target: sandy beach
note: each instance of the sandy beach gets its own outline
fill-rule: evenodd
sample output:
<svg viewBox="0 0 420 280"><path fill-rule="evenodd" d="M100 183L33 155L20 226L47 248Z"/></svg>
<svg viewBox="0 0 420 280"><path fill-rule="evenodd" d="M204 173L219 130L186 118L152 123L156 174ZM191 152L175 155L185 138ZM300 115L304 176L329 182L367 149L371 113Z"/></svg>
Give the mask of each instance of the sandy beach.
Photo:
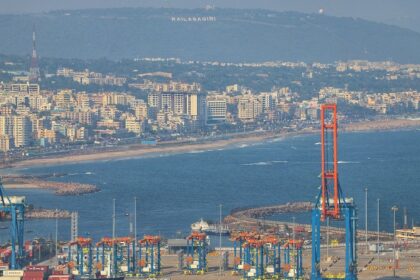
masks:
<svg viewBox="0 0 420 280"><path fill-rule="evenodd" d="M319 130L308 129L297 132L287 132L275 134L270 132L255 134L243 135L223 140L204 141L197 143L162 145L153 146L135 145L127 146L115 151L111 151L74 155L66 155L58 157L51 157L31 159L15 162L11 166L15 168L55 165L73 163L119 159L140 157L158 153L161 154L172 154L206 150L213 150L228 147L234 145L257 143L273 139L290 137L299 135L319 133ZM420 119L413 120L407 119L393 119L389 120L383 120L345 124L340 127L341 131L351 132L374 131L381 131L403 129L409 129L420 128Z"/></svg>
<svg viewBox="0 0 420 280"><path fill-rule="evenodd" d="M365 122L360 122L347 125L340 127L341 131L353 132L374 131L400 130L401 129L411 129L420 128L420 119L393 119L389 120L380 120Z"/></svg>
<svg viewBox="0 0 420 280"><path fill-rule="evenodd" d="M245 144L256 143L269 140L270 139L288 137L292 135L296 135L299 133L286 133L278 134L266 133L261 135L252 135L229 139L187 144L178 144L150 146L149 147L142 145L131 145L122 150L93 153L78 155L67 155L60 157L40 158L21 161L12 163L12 167L17 168L25 167L42 166L54 165L84 162L110 160L115 159L140 157L153 154L172 154L189 152L194 151L209 150L213 150L239 144Z"/></svg>

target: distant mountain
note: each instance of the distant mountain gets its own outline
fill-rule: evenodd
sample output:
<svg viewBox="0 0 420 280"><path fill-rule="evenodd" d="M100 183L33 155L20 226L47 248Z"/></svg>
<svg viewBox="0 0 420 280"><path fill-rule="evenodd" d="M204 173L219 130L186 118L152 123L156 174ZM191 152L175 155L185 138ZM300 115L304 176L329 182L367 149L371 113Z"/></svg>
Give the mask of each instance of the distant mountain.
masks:
<svg viewBox="0 0 420 280"><path fill-rule="evenodd" d="M258 10L210 9L197 9L191 10L175 9L134 8L136 9L99 9L72 11L63 11L26 15L0 15L0 53L11 54L29 54L31 50L31 38L32 26L36 24L38 51L40 56L71 58L93 58L106 57L112 59L143 57L176 57L195 60L248 61L285 60L316 61L327 62L352 59L389 60L405 63L420 63L420 34L410 30L360 19L332 17L323 15Z"/></svg>

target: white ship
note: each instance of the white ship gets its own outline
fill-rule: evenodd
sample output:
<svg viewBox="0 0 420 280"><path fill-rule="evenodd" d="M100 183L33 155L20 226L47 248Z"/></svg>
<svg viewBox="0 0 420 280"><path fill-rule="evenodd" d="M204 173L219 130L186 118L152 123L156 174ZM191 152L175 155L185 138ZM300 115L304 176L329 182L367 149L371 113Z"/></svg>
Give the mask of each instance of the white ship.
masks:
<svg viewBox="0 0 420 280"><path fill-rule="evenodd" d="M191 227L192 231L200 231L205 233L209 235L217 235L221 233L223 235L229 235L230 233L229 229L227 225L211 224L201 218L198 222L191 224Z"/></svg>

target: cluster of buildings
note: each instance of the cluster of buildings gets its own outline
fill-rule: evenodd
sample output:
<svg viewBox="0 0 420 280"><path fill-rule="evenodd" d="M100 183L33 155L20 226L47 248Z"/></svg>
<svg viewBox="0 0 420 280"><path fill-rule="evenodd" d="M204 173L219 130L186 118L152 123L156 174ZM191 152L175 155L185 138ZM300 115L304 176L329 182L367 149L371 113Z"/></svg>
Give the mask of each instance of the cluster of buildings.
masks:
<svg viewBox="0 0 420 280"><path fill-rule="evenodd" d="M342 88L324 87L319 92L319 99L328 102L337 102L342 101L354 105L370 109L382 114L386 114L395 111L395 112L411 110L416 111L420 110L420 92L416 91L393 92L385 93L367 93L356 91L349 91Z"/></svg>
<svg viewBox="0 0 420 280"><path fill-rule="evenodd" d="M382 114L420 110L420 93L416 91L377 93L350 91L344 88L325 87L320 89L318 96L305 100L299 94L288 87L274 88L269 92L256 92L237 84L229 85L219 91L205 91L199 83L185 83L172 80L172 72L154 72L138 74L134 79L98 73L87 70L81 72L66 68L59 68L54 75L69 78L82 85L109 85L127 88L144 93L140 99L135 93L115 92L99 92L95 93L79 92L68 89L59 89L54 91L41 89L39 71L31 70L25 80L20 76L15 75L9 83L1 82L0 87L0 151L33 146L48 146L66 144L99 142L111 138L121 138L133 136L154 137L165 134L188 134L205 130L210 126L220 125L235 128L250 124L260 128L267 123L274 124L289 120L311 123L318 121L320 104L325 102L344 103L370 109ZM350 61L337 63L333 65L316 63L309 65L302 63L268 62L261 64L234 64L238 67L304 67L308 70L301 75L310 76L314 73L313 69L328 69L335 66L337 72L354 71L383 71L388 78L397 75L407 75L414 78L420 77L420 65L399 65L387 62ZM203 65L212 64L216 62L204 62ZM35 73L37 77L31 78L31 73ZM38 69L36 64L31 68ZM155 82L164 80L168 82Z"/></svg>
<svg viewBox="0 0 420 280"><path fill-rule="evenodd" d="M204 130L209 126L220 125L240 126L252 123L258 126L268 122L275 123L284 120L294 120L306 122L318 121L320 104L326 102L342 102L372 109L380 113L387 113L395 107L403 106L418 111L420 107L420 93L415 91L374 94L359 92L354 92L339 88L326 87L321 89L318 96L307 100L302 100L299 94L287 87L274 89L270 92L255 93L239 85L230 85L220 92L205 92L199 83L184 83L171 81L167 83L159 83L145 80L140 84L131 85L148 92L147 99L141 99L132 94L117 92L104 92L94 93L78 92L68 89L62 89L57 91L41 90L39 84L23 83L0 83L0 150L4 151L31 146L46 146L58 144L81 143L104 140L114 137L122 138L131 136L154 135L177 132L189 133Z"/></svg>
<svg viewBox="0 0 420 280"><path fill-rule="evenodd" d="M100 140L109 136L141 135L145 131L179 130L181 126L197 128L205 124L206 100L206 95L194 85L187 85L171 83L166 85L157 85L150 93L146 101L129 94L116 92L87 93L64 89L56 91L41 90L38 84L0 84L0 150L7 151L13 148L20 148L36 145L45 146L59 144Z"/></svg>
<svg viewBox="0 0 420 280"><path fill-rule="evenodd" d="M99 85L122 86L127 82L127 78L123 77L119 77L112 75L105 75L101 73L92 72L87 69L84 71L79 72L69 68L58 68L56 75L58 76L70 78L74 81L83 85L95 84Z"/></svg>
<svg viewBox="0 0 420 280"><path fill-rule="evenodd" d="M322 63L316 62L312 63L280 61L270 61L254 63L240 63L216 61L183 61L178 58L139 58L134 61L161 62L168 62L185 65L194 65L199 64L203 66L229 67L246 68L280 68L301 69L310 73L309 78L314 75L312 71L323 70L335 71L338 73L345 74L362 72L372 72L376 71L376 73L380 79L395 80L402 78L407 79L415 79L420 78L420 64L401 64L390 61L376 61L358 60L340 61L333 63Z"/></svg>
<svg viewBox="0 0 420 280"><path fill-rule="evenodd" d="M335 63L335 70L338 72L354 71L355 72L380 71L388 73L399 73L403 74L404 73L410 78L420 78L420 66L416 64L399 64L394 62L388 61L376 61L355 60L344 62L339 62Z"/></svg>
<svg viewBox="0 0 420 280"><path fill-rule="evenodd" d="M129 83L128 86L134 88L146 91L172 92L201 92L203 87L198 83L186 83L171 81L167 83L160 83L151 81L151 80L146 79L141 83ZM146 76L157 77L172 78L172 74L163 72L156 72L152 73L146 73L137 75L140 77L148 77Z"/></svg>
<svg viewBox="0 0 420 280"><path fill-rule="evenodd" d="M226 86L226 90L222 93L211 92L207 97L207 110L206 114L207 124L211 124L221 122L227 122L232 124L240 122L244 124L251 123L274 122L286 119L311 120L317 120L319 116L319 105L317 100L299 101L300 97L298 93L292 91L287 87L276 89L270 92L253 93L249 90L236 85Z"/></svg>
<svg viewBox="0 0 420 280"><path fill-rule="evenodd" d="M203 91L201 84L193 82L189 83L173 81L173 73L164 71L137 74L136 68L132 77L119 77L113 74L103 74L87 70L79 71L68 68L59 68L55 74L44 73L46 78L55 76L69 79L82 85L117 86L119 91L115 92L104 91L95 93L79 92L69 89L47 90L41 89L39 84L42 80L37 58L35 35L33 30L33 48L29 72L24 75L20 72L6 72L11 75L10 82L0 82L0 150L6 152L10 150L35 146L55 146L59 149L64 144L105 142L109 139L121 138L133 136L156 137L166 134L187 135L191 133L206 131L208 127L224 126L224 129L235 128L251 124L255 127L262 127L266 124L273 125L291 120L312 124L318 120L320 104L325 102L344 103L370 109L382 114L420 110L420 93L416 91L377 93L350 91L342 88L324 87L319 90L319 95L306 100L288 87L274 88L269 92L255 92L238 84L228 85L224 90L214 91ZM400 78L411 79L420 78L420 65L402 65L391 62L373 62L358 60L330 64L316 63L273 61L258 63L240 63L184 61L173 58L142 58L134 61L157 62L167 62L178 64L198 64L202 66L264 68L300 68L303 78L312 79L322 71L335 71L345 76L353 76L359 72L374 72L377 79L396 80ZM190 18L186 21L215 21L215 18ZM127 88L135 93L120 92ZM294 81L298 86L301 81ZM140 91L142 95L134 95ZM171 20L182 21L177 18Z"/></svg>

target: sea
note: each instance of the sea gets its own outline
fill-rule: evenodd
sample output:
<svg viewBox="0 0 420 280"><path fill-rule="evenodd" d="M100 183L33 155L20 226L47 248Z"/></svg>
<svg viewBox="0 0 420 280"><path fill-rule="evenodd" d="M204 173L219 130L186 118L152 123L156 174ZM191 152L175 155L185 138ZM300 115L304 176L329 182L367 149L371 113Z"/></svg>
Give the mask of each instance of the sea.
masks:
<svg viewBox="0 0 420 280"><path fill-rule="evenodd" d="M156 154L143 157L26 168L12 171L31 174L64 173L68 175L55 180L96 184L101 192L79 196L56 196L51 191L34 189L6 190L8 195L25 195L28 203L36 207L77 211L79 216L78 231L81 236L91 237L95 240L112 235L113 198L116 206L116 236L127 236L133 232L134 220L134 199L137 198L137 232L139 236L146 234L160 235L167 238L181 237L190 233L190 225L201 218L217 222L221 205L223 217L238 208L280 204L297 201L315 201L319 192L320 180L320 135L304 135L287 138L273 139L253 144L239 143L221 149L209 150L197 150L180 154ZM368 229L377 230L378 198L380 231L392 231L393 223L391 206L398 205L397 228L403 225L403 208L407 211L409 225L420 221L420 130L403 131L344 133L339 133L339 176L342 189L346 197L353 197L358 209L358 228L365 228L365 188L368 188ZM55 220L28 220L25 224L25 238L54 237L56 227ZM70 240L70 219L58 220L58 235L61 240ZM0 222L0 243L9 240L8 221ZM296 215L296 223L310 223L310 215ZM280 215L272 218L292 221L291 215Z"/></svg>

